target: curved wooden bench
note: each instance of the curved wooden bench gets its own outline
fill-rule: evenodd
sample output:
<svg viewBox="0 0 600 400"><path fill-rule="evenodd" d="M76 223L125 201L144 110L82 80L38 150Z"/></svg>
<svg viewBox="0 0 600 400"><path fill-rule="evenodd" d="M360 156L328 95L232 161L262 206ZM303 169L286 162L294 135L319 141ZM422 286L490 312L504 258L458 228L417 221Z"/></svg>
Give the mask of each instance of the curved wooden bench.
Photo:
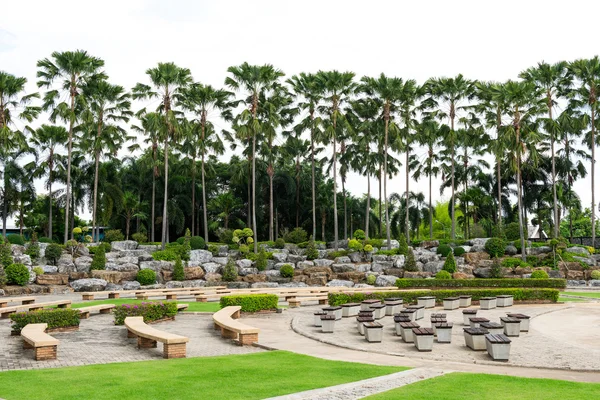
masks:
<svg viewBox="0 0 600 400"><path fill-rule="evenodd" d="M87 319L90 317L90 313L93 311L99 311L100 314L107 314L111 312L111 310L115 308L115 304L102 304L98 305L79 308L80 316L81 319Z"/></svg>
<svg viewBox="0 0 600 400"><path fill-rule="evenodd" d="M10 314L17 312L33 311L45 308L52 306L56 306L59 308L67 308L71 307L71 300L60 300L58 301L53 301L41 303L35 303L24 305L9 307L0 308L0 318L8 318Z"/></svg>
<svg viewBox="0 0 600 400"><path fill-rule="evenodd" d="M34 357L36 361L52 360L57 358L57 348L59 341L46 333L47 325L46 323L39 323L35 324L27 324L21 331L21 336L23 339L23 349L34 349Z"/></svg>
<svg viewBox="0 0 600 400"><path fill-rule="evenodd" d="M163 358L169 359L172 358L186 358L186 344L190 338L162 331L145 324L142 317L128 317L124 319L128 334L128 337L136 337L138 348L157 348L157 342L163 343Z"/></svg>
<svg viewBox="0 0 600 400"><path fill-rule="evenodd" d="M250 345L258 341L259 328L255 328L242 323L236 320L240 317L241 307L239 306L228 306L213 314L214 329L221 329L221 335L223 338L234 339L241 345Z"/></svg>

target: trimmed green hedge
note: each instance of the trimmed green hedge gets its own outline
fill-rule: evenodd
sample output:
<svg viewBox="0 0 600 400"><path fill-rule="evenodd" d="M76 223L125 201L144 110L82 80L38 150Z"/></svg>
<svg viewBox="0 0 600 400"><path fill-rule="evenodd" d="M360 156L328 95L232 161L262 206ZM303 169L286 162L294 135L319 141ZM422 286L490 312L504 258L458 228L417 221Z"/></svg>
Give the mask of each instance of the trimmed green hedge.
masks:
<svg viewBox="0 0 600 400"><path fill-rule="evenodd" d="M351 302L361 302L368 299L377 299L384 300L385 298L396 297L402 298L405 304L417 303L417 297L428 296L432 296L436 297L436 302L442 304L444 298L451 297L456 297L462 295L471 295L473 301L477 301L482 297L492 297L500 295L512 295L515 301L545 301L558 302L559 292L557 289L551 289L543 288L539 289L527 288L505 288L503 289L468 289L446 290L408 291L388 292L356 293L329 293L328 298L328 302L330 306L336 306Z"/></svg>
<svg viewBox="0 0 600 400"><path fill-rule="evenodd" d="M516 278L496 279L460 279L456 280L432 279L403 279L396 280L396 286L403 289L406 288L459 288L463 287L470 288L518 288L522 287L543 288L553 288L562 289L566 288L566 279L520 279Z"/></svg>
<svg viewBox="0 0 600 400"><path fill-rule="evenodd" d="M174 317L177 313L177 302L147 302L139 304L124 304L116 306L113 310L115 325L124 325L125 317L132 317L141 316L144 318L144 322L150 322L166 318Z"/></svg>
<svg viewBox="0 0 600 400"><path fill-rule="evenodd" d="M29 324L42 323L47 323L49 329L79 326L80 320L80 313L78 309L62 308L58 308L56 309L50 309L35 311L12 313L10 317L12 324L11 328L14 333L19 334L24 327Z"/></svg>
<svg viewBox="0 0 600 400"><path fill-rule="evenodd" d="M262 310L269 310L276 309L278 305L278 296L273 294L253 294L249 295L222 296L220 300L221 309L228 306L241 306L241 311L246 312L256 312Z"/></svg>

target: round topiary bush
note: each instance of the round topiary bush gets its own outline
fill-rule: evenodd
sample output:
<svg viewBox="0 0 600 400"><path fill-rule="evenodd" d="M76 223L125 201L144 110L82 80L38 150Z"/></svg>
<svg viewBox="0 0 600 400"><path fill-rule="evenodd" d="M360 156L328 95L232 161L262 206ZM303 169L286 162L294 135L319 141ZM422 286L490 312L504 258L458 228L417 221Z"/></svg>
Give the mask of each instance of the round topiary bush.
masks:
<svg viewBox="0 0 600 400"><path fill-rule="evenodd" d="M275 248L283 249L285 246L285 240L282 238L277 238L275 241Z"/></svg>
<svg viewBox="0 0 600 400"><path fill-rule="evenodd" d="M366 282L370 285L374 285L376 281L376 276L371 274L369 275L367 275Z"/></svg>
<svg viewBox="0 0 600 400"><path fill-rule="evenodd" d="M192 250L206 249L206 244L204 238L200 236L192 236L190 240L190 245Z"/></svg>
<svg viewBox="0 0 600 400"><path fill-rule="evenodd" d="M281 276L285 278L292 278L294 275L294 269L291 265L287 264L286 264L281 267L280 272Z"/></svg>
<svg viewBox="0 0 600 400"><path fill-rule="evenodd" d="M12 264L5 268L5 272L8 284L14 284L24 286L28 283L30 277L30 273L28 269L25 265L16 263Z"/></svg>
<svg viewBox="0 0 600 400"><path fill-rule="evenodd" d="M447 280L452 279L452 276L449 271L443 270L437 273L435 277L436 279Z"/></svg>
<svg viewBox="0 0 600 400"><path fill-rule="evenodd" d="M456 264L454 256L452 252L450 252L447 257L444 263L443 270L446 271L451 274L455 272L456 272Z"/></svg>
<svg viewBox="0 0 600 400"><path fill-rule="evenodd" d="M500 238L490 238L485 245L485 250L489 253L492 258L496 258L504 256L505 252L506 245L504 240Z"/></svg>
<svg viewBox="0 0 600 400"><path fill-rule="evenodd" d="M55 243L50 243L47 247L45 251L45 257L52 265L56 265L57 261L61 257L63 249L60 245Z"/></svg>
<svg viewBox="0 0 600 400"><path fill-rule="evenodd" d="M359 229L355 230L353 235L354 239L359 240L364 240L366 239L366 235L364 231L362 229Z"/></svg>
<svg viewBox="0 0 600 400"><path fill-rule="evenodd" d="M355 239L351 239L350 241L349 239L348 246L349 250L356 251L361 251L363 250L363 246L361 242L359 240Z"/></svg>
<svg viewBox="0 0 600 400"><path fill-rule="evenodd" d="M506 239L506 240L510 241L519 240L520 238L520 234L519 225L516 221L508 224L507 223L504 227L504 232ZM526 239L528 235L527 227L524 227L524 235Z"/></svg>
<svg viewBox="0 0 600 400"><path fill-rule="evenodd" d="M33 268L33 272L37 275L43 275L44 273L44 271L42 267L37 266Z"/></svg>
<svg viewBox="0 0 600 400"><path fill-rule="evenodd" d="M40 237L38 241L41 243L53 243L53 240L51 238L45 237Z"/></svg>
<svg viewBox="0 0 600 400"><path fill-rule="evenodd" d="M138 272L136 279L141 285L151 285L155 283L156 281L156 272L150 269L143 269Z"/></svg>
<svg viewBox="0 0 600 400"><path fill-rule="evenodd" d="M307 241L308 235L306 231L302 228L300 227L296 227L293 231L286 233L283 238L287 243L296 243L294 244L305 242Z"/></svg>
<svg viewBox="0 0 600 400"><path fill-rule="evenodd" d="M6 238L10 244L20 245L24 245L25 244L25 240L24 239L21 235L13 234L8 234L6 237Z"/></svg>
<svg viewBox="0 0 600 400"><path fill-rule="evenodd" d="M440 244L437 249L437 254L439 254L444 257L446 257L452 252L452 248L449 245L445 244Z"/></svg>
<svg viewBox="0 0 600 400"><path fill-rule="evenodd" d="M461 256L466 253L464 248L459 246L460 247L455 247L453 250L454 255L457 256Z"/></svg>
<svg viewBox="0 0 600 400"><path fill-rule="evenodd" d="M549 277L548 273L542 270L537 270L532 272L531 277L533 279L548 279Z"/></svg>
<svg viewBox="0 0 600 400"><path fill-rule="evenodd" d="M591 272L591 279L596 280L600 280L600 270L595 270Z"/></svg>

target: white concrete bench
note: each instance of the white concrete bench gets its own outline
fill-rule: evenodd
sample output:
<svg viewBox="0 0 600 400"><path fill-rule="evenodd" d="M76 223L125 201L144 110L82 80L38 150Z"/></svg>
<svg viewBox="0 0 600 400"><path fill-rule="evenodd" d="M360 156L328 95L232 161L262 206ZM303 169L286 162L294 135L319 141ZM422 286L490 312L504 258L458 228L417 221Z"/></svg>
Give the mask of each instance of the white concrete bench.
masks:
<svg viewBox="0 0 600 400"><path fill-rule="evenodd" d="M71 305L71 300L58 300L60 301L55 301L40 303L32 303L32 304L9 307L0 308L0 318L8 318L10 314L17 312L33 311L53 306L57 306L59 308L69 308Z"/></svg>
<svg viewBox="0 0 600 400"><path fill-rule="evenodd" d="M80 308L79 310L81 319L87 319L90 317L90 313L93 311L97 311L101 314L107 314L111 312L115 307L115 305L113 304L102 304L98 305L85 307Z"/></svg>
<svg viewBox="0 0 600 400"><path fill-rule="evenodd" d="M35 297L31 296L22 296L24 297L4 298L0 298L0 308L6 308L8 305L8 303L20 303L23 305L31 304L35 302Z"/></svg>
<svg viewBox="0 0 600 400"><path fill-rule="evenodd" d="M240 345L250 345L258 341L258 336L260 329L249 326L236 320L240 317L241 310L241 306L228 306L213 314L214 329L221 329L221 335L223 338L236 339Z"/></svg>
<svg viewBox="0 0 600 400"><path fill-rule="evenodd" d="M185 358L186 354L186 344L189 340L189 338L159 330L148 325L143 321L143 317L128 317L124 319L128 334L128 337L136 337L138 348L157 348L157 342L163 343L163 358L169 359L172 358Z"/></svg>
<svg viewBox="0 0 600 400"><path fill-rule="evenodd" d="M36 361L52 360L57 358L57 348L59 341L46 333L47 325L46 323L39 323L35 324L27 324L21 331L21 336L23 340L23 349L34 349L34 357Z"/></svg>

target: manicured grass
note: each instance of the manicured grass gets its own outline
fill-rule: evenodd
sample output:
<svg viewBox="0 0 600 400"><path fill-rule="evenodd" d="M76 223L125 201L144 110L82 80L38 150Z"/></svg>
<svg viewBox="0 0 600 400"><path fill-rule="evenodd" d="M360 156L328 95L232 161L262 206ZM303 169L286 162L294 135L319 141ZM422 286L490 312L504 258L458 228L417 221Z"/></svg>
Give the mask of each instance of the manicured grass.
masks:
<svg viewBox="0 0 600 400"><path fill-rule="evenodd" d="M583 297L596 298L600 299L600 291L596 292L562 292L561 294L567 295L578 296Z"/></svg>
<svg viewBox="0 0 600 400"><path fill-rule="evenodd" d="M113 304L117 305L126 304L138 304L145 302L162 301L160 300L148 300L126 299L105 299L101 300L96 300L78 303L73 303L71 308L79 308L101 304ZM181 304L188 304L189 306L186 311L193 312L215 312L220 310L220 306L219 302L200 302L192 301L192 302L176 300L171 300Z"/></svg>
<svg viewBox="0 0 600 400"><path fill-rule="evenodd" d="M577 298L572 298L560 296L559 298L559 302L590 302L590 300Z"/></svg>
<svg viewBox="0 0 600 400"><path fill-rule="evenodd" d="M275 351L241 355L119 363L51 369L0 372L0 397L7 400L28 399L129 399L259 399L350 382L398 372L407 368L381 366L325 360L284 351Z"/></svg>
<svg viewBox="0 0 600 400"><path fill-rule="evenodd" d="M498 399L509 400L535 399L554 400L575 400L600 398L600 384L570 382L560 380L521 378L500 375L453 373L447 375L419 382L366 398L370 400L421 399L452 400L461 400L471 398L481 400L494 400Z"/></svg>

